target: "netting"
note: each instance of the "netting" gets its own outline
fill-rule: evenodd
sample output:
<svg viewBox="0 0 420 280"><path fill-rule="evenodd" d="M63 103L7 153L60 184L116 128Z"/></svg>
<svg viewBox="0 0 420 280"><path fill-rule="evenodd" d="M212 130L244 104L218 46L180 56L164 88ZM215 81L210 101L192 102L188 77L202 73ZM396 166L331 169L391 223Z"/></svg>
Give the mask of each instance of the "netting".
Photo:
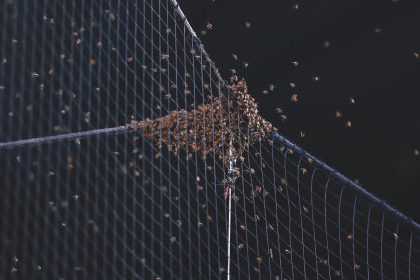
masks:
<svg viewBox="0 0 420 280"><path fill-rule="evenodd" d="M217 279L227 277L228 269L231 279L420 279L420 226L275 132L261 137L259 121L245 108L234 108L230 102L239 95L221 77L176 3L170 0L118 1L93 0L67 1L1 1L0 66L0 279ZM146 131L143 125L160 119L162 123L150 125Z"/></svg>

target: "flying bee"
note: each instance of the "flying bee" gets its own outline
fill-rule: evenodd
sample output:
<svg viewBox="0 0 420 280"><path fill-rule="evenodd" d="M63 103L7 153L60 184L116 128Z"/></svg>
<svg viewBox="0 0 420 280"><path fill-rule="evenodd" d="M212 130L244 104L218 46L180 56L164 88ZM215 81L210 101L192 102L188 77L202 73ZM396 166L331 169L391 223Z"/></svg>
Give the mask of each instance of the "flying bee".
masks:
<svg viewBox="0 0 420 280"><path fill-rule="evenodd" d="M280 114L284 112L283 111L281 107L280 109L279 107L275 109L276 113Z"/></svg>
<svg viewBox="0 0 420 280"><path fill-rule="evenodd" d="M165 61L169 61L169 55L167 54L161 54L161 55L160 59Z"/></svg>

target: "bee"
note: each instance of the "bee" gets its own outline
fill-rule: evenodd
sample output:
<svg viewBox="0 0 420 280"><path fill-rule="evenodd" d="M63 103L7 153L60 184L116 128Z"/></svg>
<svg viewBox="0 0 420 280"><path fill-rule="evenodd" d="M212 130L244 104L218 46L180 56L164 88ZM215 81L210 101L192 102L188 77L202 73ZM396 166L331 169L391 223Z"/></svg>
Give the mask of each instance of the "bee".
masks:
<svg viewBox="0 0 420 280"><path fill-rule="evenodd" d="M280 114L283 113L283 109L278 107L278 108L275 109L276 113Z"/></svg>
<svg viewBox="0 0 420 280"><path fill-rule="evenodd" d="M296 103L298 102L298 95L296 94L292 94L291 99L290 97L291 102Z"/></svg>
<svg viewBox="0 0 420 280"><path fill-rule="evenodd" d="M90 121L90 112L86 112L84 115L84 121L85 123L89 123Z"/></svg>
<svg viewBox="0 0 420 280"><path fill-rule="evenodd" d="M209 30L211 30L213 28L213 24L209 22L206 24L206 28Z"/></svg>
<svg viewBox="0 0 420 280"><path fill-rule="evenodd" d="M328 264L328 261L325 259L320 258L319 263L326 265Z"/></svg>
<svg viewBox="0 0 420 280"><path fill-rule="evenodd" d="M256 263L259 265L263 262L263 258L261 257L257 257L256 259Z"/></svg>

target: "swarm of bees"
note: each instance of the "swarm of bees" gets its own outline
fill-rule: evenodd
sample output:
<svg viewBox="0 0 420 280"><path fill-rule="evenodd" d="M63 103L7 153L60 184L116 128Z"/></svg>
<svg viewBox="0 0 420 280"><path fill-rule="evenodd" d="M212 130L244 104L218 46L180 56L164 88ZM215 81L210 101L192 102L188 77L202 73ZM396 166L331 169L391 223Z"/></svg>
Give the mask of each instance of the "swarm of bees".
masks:
<svg viewBox="0 0 420 280"><path fill-rule="evenodd" d="M227 164L232 160L240 159L243 152L251 145L259 141L265 140L270 133L276 130L271 123L262 118L259 114L258 107L254 99L250 96L245 80L238 78L234 70L228 88L227 92L221 93L219 97L215 98L208 104L199 105L196 109L190 111L182 110L172 111L167 115L157 119L147 119L140 121L133 120L127 127L134 130L139 131L146 137L154 140L157 146L164 144L172 151L177 152L183 149L189 152L198 152L205 159L207 154L212 152L221 160Z"/></svg>

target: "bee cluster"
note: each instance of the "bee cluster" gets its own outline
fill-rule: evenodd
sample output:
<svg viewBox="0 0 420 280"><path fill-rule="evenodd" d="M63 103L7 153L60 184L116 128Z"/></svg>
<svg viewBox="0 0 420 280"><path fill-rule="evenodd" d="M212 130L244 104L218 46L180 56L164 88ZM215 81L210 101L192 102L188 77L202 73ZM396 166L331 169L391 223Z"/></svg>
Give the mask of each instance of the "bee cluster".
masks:
<svg viewBox="0 0 420 280"><path fill-rule="evenodd" d="M146 137L154 140L156 144L160 146L164 144L172 151L177 152L182 149L192 152L198 152L205 159L208 153L212 152L227 165L232 160L242 159L242 153L250 146L259 141L265 140L275 129L271 123L262 118L259 114L258 107L255 101L248 92L248 88L244 79L239 79L234 70L227 91L216 98L212 98L210 103L199 105L196 109L189 111L183 110L172 111L167 115L157 119L147 119L140 121L133 120L130 124L127 124L128 128L139 131Z"/></svg>

